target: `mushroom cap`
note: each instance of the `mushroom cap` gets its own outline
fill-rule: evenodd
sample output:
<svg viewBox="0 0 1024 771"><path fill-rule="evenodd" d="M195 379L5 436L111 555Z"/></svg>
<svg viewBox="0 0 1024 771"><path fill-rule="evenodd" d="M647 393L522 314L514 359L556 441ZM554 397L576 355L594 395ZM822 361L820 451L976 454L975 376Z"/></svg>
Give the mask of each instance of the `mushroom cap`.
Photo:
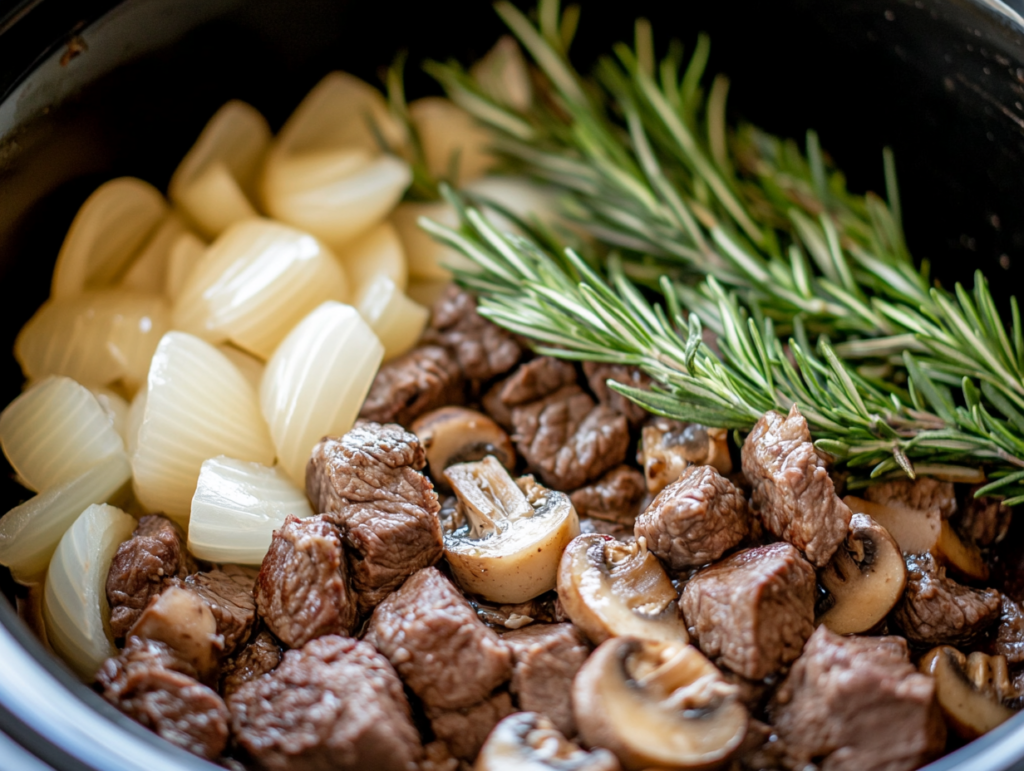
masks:
<svg viewBox="0 0 1024 771"><path fill-rule="evenodd" d="M534 712L521 712L508 716L495 726L479 754L474 767L475 771L619 771L620 767L616 758L608 750L597 748L589 752L565 738L546 717Z"/></svg>
<svg viewBox="0 0 1024 771"><path fill-rule="evenodd" d="M978 651L966 656L954 647L943 645L932 649L921 659L920 670L934 678L936 699L950 728L964 739L971 740L993 729L1014 715L1014 711L1002 703L1002 699L1013 695L1009 680L1005 656L988 656Z"/></svg>
<svg viewBox="0 0 1024 771"><path fill-rule="evenodd" d="M457 406L446 406L426 413L418 418L411 426L412 432L416 434L425 450L430 474L437 488L446 491L450 488L443 471L451 465L479 460L492 455L509 471L514 470L516 459L515 450L507 433L491 418L477 411Z"/></svg>
<svg viewBox="0 0 1024 771"><path fill-rule="evenodd" d="M601 644L582 667L573 684L573 704L581 737L586 745L610 748L629 771L653 768L678 771L717 768L738 748L746 733L749 715L739 698L737 686L727 683L718 669L692 646L619 636Z"/></svg>

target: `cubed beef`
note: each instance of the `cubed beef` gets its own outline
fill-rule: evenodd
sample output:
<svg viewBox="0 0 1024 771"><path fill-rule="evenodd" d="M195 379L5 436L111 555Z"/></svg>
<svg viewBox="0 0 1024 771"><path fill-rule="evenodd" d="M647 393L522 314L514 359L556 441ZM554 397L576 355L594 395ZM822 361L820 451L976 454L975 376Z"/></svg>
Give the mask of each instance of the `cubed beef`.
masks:
<svg viewBox="0 0 1024 771"><path fill-rule="evenodd" d="M740 543L749 533L747 502L741 491L712 467L705 465L692 465L685 469L678 480L665 487L636 521L634 530L636 537L646 538L648 548L671 570L675 571L712 562Z"/></svg>
<svg viewBox="0 0 1024 771"><path fill-rule="evenodd" d="M111 612L111 626L115 639L123 639L152 596L162 591L164 580L173 577L184 578L194 567L185 547L185 535L175 523L161 515L142 516L133 536L119 546L110 566L106 581L106 593Z"/></svg>
<svg viewBox="0 0 1024 771"><path fill-rule="evenodd" d="M1019 604L1004 594L1001 598L1001 606L999 622L993 644L994 653L1005 656L1008 663L1012 665L1024 662L1024 614Z"/></svg>
<svg viewBox="0 0 1024 771"><path fill-rule="evenodd" d="M274 531L271 544L263 560L256 584L255 601L259 614L271 632L291 647L300 647L310 640L323 635L350 632L356 620L356 604L347 577L341 538L337 528L319 516L302 519L289 515L279 529Z"/></svg>
<svg viewBox="0 0 1024 771"><path fill-rule="evenodd" d="M639 511L640 505L647 493L643 475L638 471L626 465L619 465L607 472L590 485L578 489L571 494L571 501L578 515L591 517L628 526L633 524Z"/></svg>
<svg viewBox="0 0 1024 771"><path fill-rule="evenodd" d="M422 336L425 343L444 346L454 354L465 377L474 380L485 381L511 370L522 356L523 349L511 334L481 317L477 312L477 299L452 283L434 304L430 324Z"/></svg>
<svg viewBox="0 0 1024 771"><path fill-rule="evenodd" d="M261 768L271 771L341 771L371 769L386 771L414 771L423 751L402 686L391 665L370 644L345 637L330 635L315 639L298 649L287 651L277 669L244 684L230 697L231 719L236 739Z"/></svg>
<svg viewBox="0 0 1024 771"><path fill-rule="evenodd" d="M577 370L571 363L548 356L541 356L522 364L508 377L501 382L498 397L501 403L509 408L529 403L544 398L566 386L577 385Z"/></svg>
<svg viewBox="0 0 1024 771"><path fill-rule="evenodd" d="M243 685L275 669L281 661L282 652L279 644L269 632L263 631L223 668L221 683L221 691L225 698L228 698Z"/></svg>
<svg viewBox="0 0 1024 771"><path fill-rule="evenodd" d="M824 566L848 533L851 511L837 496L825 463L815 450L806 421L794 403L787 417L775 411L766 412L747 437L742 448L742 468L752 487L752 502L768 531L778 538L784 539L803 551L811 563L818 567Z"/></svg>
<svg viewBox="0 0 1024 771"><path fill-rule="evenodd" d="M185 666L179 668L192 674L200 680L209 684L213 683L224 648L223 636L218 633L216 620L207 602L195 592L188 589L177 579L171 579L176 583L168 586L162 593L151 598L150 602L140 615L128 634L132 637L160 642L168 646Z"/></svg>
<svg viewBox="0 0 1024 771"><path fill-rule="evenodd" d="M598 534L611 536L617 540L627 543L635 541L634 531L632 526L600 519L588 517L580 517L580 530L581 534Z"/></svg>
<svg viewBox="0 0 1024 771"><path fill-rule="evenodd" d="M370 620L365 638L389 659L405 682L427 706L436 709L457 709L472 706L482 701L511 676L511 653L495 632L481 622L467 601L448 579L435 568L426 568L416 573L377 607Z"/></svg>
<svg viewBox="0 0 1024 771"><path fill-rule="evenodd" d="M771 725L752 718L749 723L746 736L735 754L731 771L786 771L786 745L778 736ZM808 770L814 769L814 766L808 766Z"/></svg>
<svg viewBox="0 0 1024 771"><path fill-rule="evenodd" d="M945 569L930 554L906 556L907 580L903 596L890 617L895 626L913 643L928 646L944 644L956 645L973 640L999 618L1001 606L1001 594L993 589L980 590L962 585L947 577Z"/></svg>
<svg viewBox="0 0 1024 771"><path fill-rule="evenodd" d="M869 501L881 504L891 504L907 508L922 510L938 509L943 519L949 518L958 508L953 483L943 482L930 477L919 477L913 480L904 477L869 487L864 494Z"/></svg>
<svg viewBox="0 0 1024 771"><path fill-rule="evenodd" d="M493 419L506 431L511 432L513 428L511 420L511 408L502 401L501 394L506 381L498 381L485 392L480 400L483 411Z"/></svg>
<svg viewBox="0 0 1024 771"><path fill-rule="evenodd" d="M494 727L505 717L515 712L508 692L499 692L498 694L470 707L451 710L427 709L427 715L436 738L446 744L452 756L461 760L470 761L474 760Z"/></svg>
<svg viewBox="0 0 1024 771"><path fill-rule="evenodd" d="M437 562L443 554L438 498L429 479L418 470L425 466L425 452L416 436L395 425L361 421L341 438L325 437L314 449L306 471L306 489L310 499L325 518L339 527L348 551L349 569L361 613L369 611L414 572Z"/></svg>
<svg viewBox="0 0 1024 771"><path fill-rule="evenodd" d="M569 738L575 735L576 727L571 705L571 688L574 677L589 655L589 648L571 623L555 624L535 624L502 634L502 639L511 649L514 663L511 685L519 710L540 713L550 719L557 729Z"/></svg>
<svg viewBox="0 0 1024 771"><path fill-rule="evenodd" d="M190 575L185 579L184 584L199 595L209 605L217 624L217 630L224 638L224 655L232 655L249 637L256 619L256 610L253 594L257 570L226 564L208 571L203 571Z"/></svg>
<svg viewBox="0 0 1024 771"><path fill-rule="evenodd" d="M685 586L680 603L689 631L705 655L744 677L757 680L774 673L799 656L804 643L813 631L816 578L813 568L790 543L776 543L741 551L697 573Z"/></svg>
<svg viewBox="0 0 1024 771"><path fill-rule="evenodd" d="M784 742L793 767L799 768L814 760L825 771L913 771L938 755L944 750L946 730L934 696L934 680L916 671L909 658L905 641L897 637L841 637L821 625L810 639L803 652L776 693L770 710L776 730Z"/></svg>
<svg viewBox="0 0 1024 771"><path fill-rule="evenodd" d="M607 381L611 380L623 385L643 390L649 390L652 379L638 368L639 367L597 362L584 362L583 367L590 389L600 403L625 416L632 427L638 426L651 415L645 409L608 386Z"/></svg>
<svg viewBox="0 0 1024 771"><path fill-rule="evenodd" d="M1012 510L1004 505L1001 500L987 497L974 498L972 490L968 494L955 522L957 528L965 535L981 547L989 547L1001 542L1008 532L1012 517Z"/></svg>
<svg viewBox="0 0 1024 771"><path fill-rule="evenodd" d="M457 362L450 352L440 346L422 346L384 364L380 367L361 409L360 418L383 423L398 423L407 427L419 416L433 409L450 404L461 404L464 399L464 381Z"/></svg>
<svg viewBox="0 0 1024 771"><path fill-rule="evenodd" d="M195 754L212 760L220 756L228 742L228 711L220 696L195 678L195 671L188 668L168 646L160 642L129 636L124 649L118 657L107 659L96 676L104 698L124 713L170 742Z"/></svg>

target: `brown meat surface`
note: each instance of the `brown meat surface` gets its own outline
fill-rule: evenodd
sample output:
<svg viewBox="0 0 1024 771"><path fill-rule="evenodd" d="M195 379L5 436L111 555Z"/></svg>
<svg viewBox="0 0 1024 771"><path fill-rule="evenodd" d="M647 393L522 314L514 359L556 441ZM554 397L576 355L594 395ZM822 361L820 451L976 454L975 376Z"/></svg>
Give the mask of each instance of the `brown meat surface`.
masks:
<svg viewBox="0 0 1024 771"><path fill-rule="evenodd" d="M493 728L505 717L516 711L513 707L511 698L507 692L503 691L471 707L452 710L439 710L427 709L427 715L436 738L445 743L453 757L470 762L474 760Z"/></svg>
<svg viewBox="0 0 1024 771"><path fill-rule="evenodd" d="M939 755L945 747L946 730L934 696L934 682L929 676L918 673L910 662L905 641L897 637L841 637L822 626L817 629L775 695L770 710L776 730L784 742L793 767L799 768L813 760L825 771L912 771Z"/></svg>
<svg viewBox="0 0 1024 771"><path fill-rule="evenodd" d="M972 489L969 493L956 521L957 528L971 540L981 547L989 547L1001 542L1007 533L1012 519L1012 510L1004 505L999 499L985 497L974 499Z"/></svg>
<svg viewBox="0 0 1024 771"><path fill-rule="evenodd" d="M717 559L740 543L749 534L749 519L746 497L728 480L708 465L691 465L684 470L678 480L665 487L636 521L634 530L636 537L646 538L648 548L672 571L679 571L689 567L704 565Z"/></svg>
<svg viewBox="0 0 1024 771"><path fill-rule="evenodd" d="M166 644L131 636L119 656L107 660L97 674L97 682L105 699L127 715L168 741L188 751L211 760L218 758L226 747L228 739L228 711L220 696L195 678L195 673Z"/></svg>
<svg viewBox="0 0 1024 771"><path fill-rule="evenodd" d="M624 464L615 467L589 485L579 488L569 496L578 515L591 517L628 526L633 524L639 512L640 505L647 493L643 475L635 469Z"/></svg>
<svg viewBox="0 0 1024 771"><path fill-rule="evenodd" d="M616 364L593 362L583 362L583 369L591 391L600 403L625 416L631 426L637 427L651 415L645 409L621 394L611 389L607 384L608 380L639 389L646 390L650 389L651 379L637 367Z"/></svg>
<svg viewBox="0 0 1024 771"><path fill-rule="evenodd" d="M272 771L353 771L367 769L386 771L414 771L423 751L402 686L389 662L367 643L332 634L313 640L299 649L287 651L278 667L269 673L244 684L230 697L231 719L236 740L262 768Z"/></svg>
<svg viewBox="0 0 1024 771"><path fill-rule="evenodd" d="M848 532L851 511L837 496L825 463L815 451L805 420L794 403L787 417L775 411L766 412L747 437L742 448L742 469L753 488L751 502L769 532L799 548L813 565L820 568L827 563Z"/></svg>
<svg viewBox="0 0 1024 771"><path fill-rule="evenodd" d="M903 596L890 617L892 623L913 643L930 646L945 644L956 645L972 641L999 618L1001 607L1001 594L993 589L980 590L962 585L947 577L945 569L929 554L906 556L907 582Z"/></svg>
<svg viewBox="0 0 1024 771"><path fill-rule="evenodd" d="M419 416L433 409L447 405L464 403L464 380L457 362L450 352L440 346L420 346L397 358L383 364L378 371L360 412L360 418L381 423L398 423L407 427Z"/></svg>
<svg viewBox="0 0 1024 771"><path fill-rule="evenodd" d="M142 517L132 537L119 546L109 568L105 588L108 602L111 609L111 628L116 640L124 638L152 596L161 593L165 579L174 577L183 578L195 567L185 547L185 535L177 525L162 515L147 515Z"/></svg>
<svg viewBox="0 0 1024 771"><path fill-rule="evenodd" d="M261 631L255 639L240 652L238 656L231 660L224 669L221 682L221 692L226 700L243 685L275 669L281 661L282 653L280 646L269 632Z"/></svg>
<svg viewBox="0 0 1024 771"><path fill-rule="evenodd" d="M153 597L129 632L128 636L163 643L177 656L182 665L177 668L190 674L206 684L214 684L220 657L224 648L223 636L218 633L216 621L209 606L198 594L188 589L177 579L172 579L176 584L168 586L162 593Z"/></svg>
<svg viewBox="0 0 1024 771"><path fill-rule="evenodd" d="M494 689L508 680L512 671L511 652L492 630L481 622L468 602L449 580L435 568L425 568L416 573L376 608L369 622L365 638L390 660L407 686L430 708L451 710L473 706L488 697Z"/></svg>
<svg viewBox="0 0 1024 771"><path fill-rule="evenodd" d="M746 678L758 680L776 672L799 656L804 643L813 631L816 578L813 568L792 545L782 542L739 552L697 573L685 586L679 603L690 633L706 656Z"/></svg>
<svg viewBox="0 0 1024 771"><path fill-rule="evenodd" d="M279 529L274 532L272 542L263 561L256 584L255 601L260 616L275 635L289 646L298 647L321 635L351 632L356 620L356 602L347 578L341 537L336 528L320 516L302 519L289 515Z"/></svg>
<svg viewBox="0 0 1024 771"><path fill-rule="evenodd" d="M501 382L497 395L500 401L507 409L541 399L568 385L577 385L577 370L571 363L548 356L540 356L521 365L508 377Z"/></svg>
<svg viewBox="0 0 1024 771"><path fill-rule="evenodd" d="M228 656L234 653L249 637L256 619L256 607L253 597L256 575L255 570L234 565L225 564L211 570L198 572L188 576L184 582L185 586L198 594L210 608L217 623L217 630L224 638L224 655Z"/></svg>
<svg viewBox="0 0 1024 771"><path fill-rule="evenodd" d="M1024 662L1024 613L1019 604L1004 594L1001 599L1001 606L999 623L993 643L994 652L1005 657L1008 663L1012 665Z"/></svg>
<svg viewBox="0 0 1024 771"><path fill-rule="evenodd" d="M515 697L519 710L539 713L547 717L561 733L570 738L577 732L571 704L571 688L574 677L589 655L589 648L571 623L555 624L535 624L502 634L502 639L511 649L514 663L510 690Z"/></svg>
<svg viewBox="0 0 1024 771"><path fill-rule="evenodd" d="M939 509L942 519L948 519L958 508L953 484L928 477L919 477L916 479L902 478L871 486L864 493L867 500L881 504L892 504L906 508L925 510Z"/></svg>
<svg viewBox="0 0 1024 771"><path fill-rule="evenodd" d="M419 471L426 463L424 450L416 436L395 425L361 421L342 438L325 437L314 449L306 471L306 488L308 496L322 516L339 527L347 549L349 570L361 613L368 612L413 573L438 561L443 554L438 498L429 479Z"/></svg>

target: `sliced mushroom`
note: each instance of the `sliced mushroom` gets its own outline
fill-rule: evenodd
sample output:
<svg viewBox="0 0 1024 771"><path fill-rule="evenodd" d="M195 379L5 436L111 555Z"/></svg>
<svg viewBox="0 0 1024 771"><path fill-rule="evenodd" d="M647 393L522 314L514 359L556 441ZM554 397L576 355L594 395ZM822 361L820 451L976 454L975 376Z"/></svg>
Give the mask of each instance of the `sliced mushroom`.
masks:
<svg viewBox="0 0 1024 771"><path fill-rule="evenodd" d="M849 634L869 631L878 625L892 609L902 595L906 584L907 570L899 546L887 531L870 517L864 514L854 514L850 523L850 533L820 574L819 581L830 593L835 603L817 620L838 634Z"/></svg>
<svg viewBox="0 0 1024 771"><path fill-rule="evenodd" d="M659 417L646 424L642 431L642 441L638 461L644 466L645 476L649 492L653 495L658 494L664 487L678 479L684 469L693 464L711 465L724 476L732 472L732 463L727 441L727 430L718 428L710 428L694 423L687 423Z"/></svg>
<svg viewBox="0 0 1024 771"><path fill-rule="evenodd" d="M739 699L737 686L727 683L719 670L693 646L622 637L606 641L595 651L578 672L573 685L573 707L581 737L586 745L610 748L629 771L653 768L678 771L715 768L724 763L743 741L750 716Z"/></svg>
<svg viewBox="0 0 1024 771"><path fill-rule="evenodd" d="M614 755L607 750L598 748L588 752L564 737L546 717L533 712L521 712L508 716L495 726L479 754L474 767L475 771L618 771L620 767Z"/></svg>
<svg viewBox="0 0 1024 771"><path fill-rule="evenodd" d="M196 593L180 586L170 586L151 600L127 635L164 643L174 650L180 660L194 667L200 680L207 681L217 673L219 656L223 648L223 637L217 634L216 620L208 604Z"/></svg>
<svg viewBox="0 0 1024 771"><path fill-rule="evenodd" d="M647 550L645 538L626 544L608 535L588 534L574 539L564 551L558 573L557 592L564 611L575 625L596 645L611 637L628 636L684 644L689 640L684 621L678 609L678 593L657 558Z"/></svg>
<svg viewBox="0 0 1024 771"><path fill-rule="evenodd" d="M508 434L493 420L480 412L460 407L449 406L430 411L417 419L412 425L412 432L416 434L425 450L431 476L437 488L447 491L449 487L444 476L445 469L452 465L480 460L489 455L493 456L511 472L515 467L516 455Z"/></svg>
<svg viewBox="0 0 1024 771"><path fill-rule="evenodd" d="M927 653L920 662L920 670L934 677L936 698L949 727L964 739L973 740L1004 722L1015 713L1002 702L1016 696L1010 683L1005 656L987 656L980 652L974 652L967 656L952 646L939 646Z"/></svg>
<svg viewBox="0 0 1024 771"><path fill-rule="evenodd" d="M843 500L852 512L868 515L888 531L895 540L904 554L919 554L930 553L952 571L967 579L982 581L988 579L988 567L977 546L962 540L937 508L926 510L906 508L898 505L876 503L852 496L846 496Z"/></svg>
<svg viewBox="0 0 1024 771"><path fill-rule="evenodd" d="M514 481L501 463L491 455L480 462L452 465L444 472L459 501L453 521L448 522L444 534L445 554L455 576L465 590L497 603L523 603L554 587L562 550L579 532L579 520L567 495L541 486L528 476Z"/></svg>

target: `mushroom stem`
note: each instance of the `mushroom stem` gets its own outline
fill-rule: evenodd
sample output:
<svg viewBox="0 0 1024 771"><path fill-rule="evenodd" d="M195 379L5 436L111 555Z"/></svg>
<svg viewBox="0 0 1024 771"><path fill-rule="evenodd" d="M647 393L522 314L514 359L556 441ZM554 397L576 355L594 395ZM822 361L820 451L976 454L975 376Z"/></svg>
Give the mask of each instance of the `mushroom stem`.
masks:
<svg viewBox="0 0 1024 771"><path fill-rule="evenodd" d="M484 460L474 463L459 464L448 468L445 474L461 504L470 528L470 538L481 539L504 531L510 522L533 516L534 510L525 496L502 465L492 456L487 456Z"/></svg>

